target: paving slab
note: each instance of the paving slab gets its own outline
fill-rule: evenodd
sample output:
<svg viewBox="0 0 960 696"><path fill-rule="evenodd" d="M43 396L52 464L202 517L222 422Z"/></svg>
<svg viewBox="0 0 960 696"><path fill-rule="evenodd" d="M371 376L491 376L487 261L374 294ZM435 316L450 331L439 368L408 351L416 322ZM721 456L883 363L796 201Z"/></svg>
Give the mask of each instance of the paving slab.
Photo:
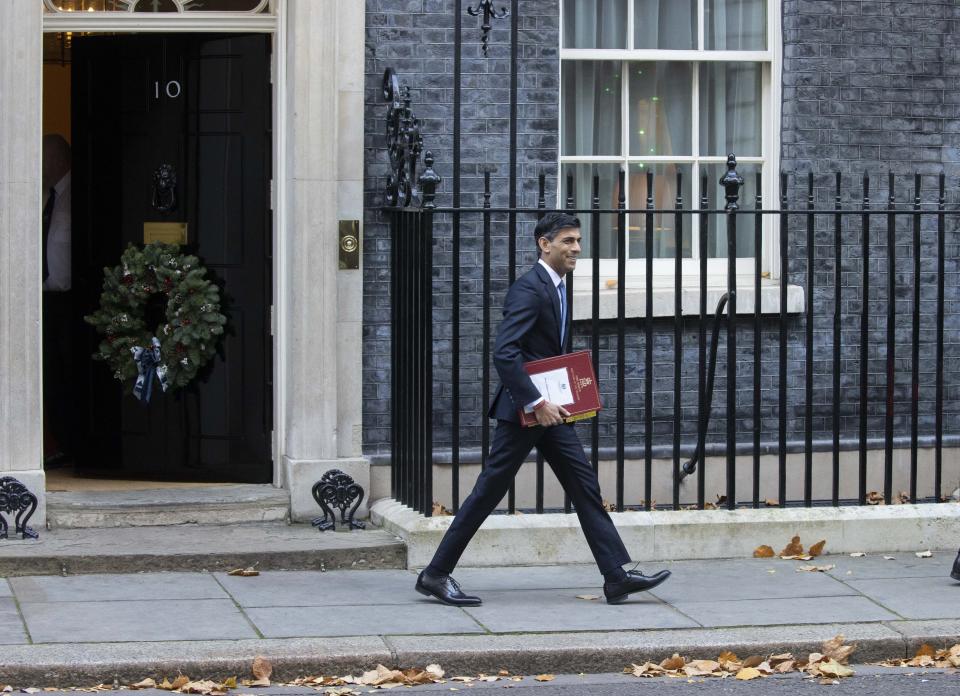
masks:
<svg viewBox="0 0 960 696"><path fill-rule="evenodd" d="M247 609L246 614L266 638L300 637L339 636L362 634L379 635L393 634L483 633L485 629L460 609L433 603L422 602L415 605L388 605L372 606L368 605L323 607L264 607Z"/></svg>
<svg viewBox="0 0 960 696"><path fill-rule="evenodd" d="M0 598L5 597L12 597L12 592L8 580L5 578L0 578Z"/></svg>
<svg viewBox="0 0 960 696"><path fill-rule="evenodd" d="M185 641L209 640L227 638L254 638L258 635L230 599L204 599L200 600L62 602L44 603L21 603L21 611L33 641L39 643L109 642L178 640Z"/></svg>
<svg viewBox="0 0 960 696"><path fill-rule="evenodd" d="M13 599L8 597L0 597L0 644L25 644L29 642L28 638L24 629L24 625Z"/></svg>
<svg viewBox="0 0 960 696"><path fill-rule="evenodd" d="M674 607L706 627L739 626L771 626L781 624L819 624L827 620L843 622L879 622L902 618L862 596L841 596L833 597L782 599L760 599L708 602L675 602Z"/></svg>
<svg viewBox="0 0 960 696"><path fill-rule="evenodd" d="M637 594L621 605L607 605L596 587L563 589L485 592L482 597L484 605L463 609L493 633L608 630L625 630L694 627L697 623L654 597ZM595 600L578 599L576 595L601 596Z"/></svg>
<svg viewBox="0 0 960 696"><path fill-rule="evenodd" d="M832 576L845 581L849 580L912 577L931 577L948 576L955 556L941 552L936 554L932 558L922 559L918 558L912 553L896 553L884 554L894 559L889 561L881 554L856 558L836 555L822 557L814 562L819 565L828 564L835 564L835 568L827 572Z"/></svg>
<svg viewBox="0 0 960 696"><path fill-rule="evenodd" d="M921 578L897 578L850 581L848 584L905 619L933 619L960 618L960 604L957 600L958 596L956 582L946 575Z"/></svg>
<svg viewBox="0 0 960 696"><path fill-rule="evenodd" d="M136 600L203 599L228 599L227 593L209 573L151 573L126 575L98 574L65 577L55 576L14 577L9 580L19 602L67 602Z"/></svg>
<svg viewBox="0 0 960 696"><path fill-rule="evenodd" d="M688 601L712 601L836 596L857 594L853 590L834 578L821 573L795 571L801 564L780 559L740 559L736 560L679 562L664 566L672 570L672 576L652 593L667 602ZM649 572L659 567L649 564Z"/></svg>
<svg viewBox="0 0 960 696"><path fill-rule="evenodd" d="M376 605L414 603L421 597L413 591L416 577L412 572L403 570L379 570L369 573L359 573L348 571L285 571L263 572L258 576L251 577L231 576L224 573L216 573L216 578L237 601L242 607L359 605L364 604Z"/></svg>

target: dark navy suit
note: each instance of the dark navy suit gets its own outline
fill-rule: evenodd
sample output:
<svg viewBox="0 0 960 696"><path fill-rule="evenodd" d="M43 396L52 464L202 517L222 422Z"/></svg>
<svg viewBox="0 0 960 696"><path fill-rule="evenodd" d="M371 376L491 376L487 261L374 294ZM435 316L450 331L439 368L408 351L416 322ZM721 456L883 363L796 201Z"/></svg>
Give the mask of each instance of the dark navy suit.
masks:
<svg viewBox="0 0 960 696"><path fill-rule="evenodd" d="M589 545L601 572L608 572L628 562L629 556L603 504L596 474L588 461L572 424L525 428L520 425L519 409L539 399L540 394L523 368L524 362L563 354L560 327L561 308L558 293L548 271L539 263L511 286L507 294L493 356L501 381L488 415L498 420L486 466L480 475L471 494L465 500L439 546L431 563L433 570L446 574L451 573L477 529L503 498L522 463L535 446L542 453L573 503ZM570 336L568 316L565 336Z"/></svg>

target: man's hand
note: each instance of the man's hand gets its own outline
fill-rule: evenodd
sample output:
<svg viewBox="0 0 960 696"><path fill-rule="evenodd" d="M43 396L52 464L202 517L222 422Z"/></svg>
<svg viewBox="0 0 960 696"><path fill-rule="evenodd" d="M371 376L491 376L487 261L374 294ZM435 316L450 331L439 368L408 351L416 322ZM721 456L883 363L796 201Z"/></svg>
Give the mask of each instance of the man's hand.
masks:
<svg viewBox="0 0 960 696"><path fill-rule="evenodd" d="M571 414L563 407L545 400L542 405L538 405L534 412L540 426L548 427L563 424L563 419Z"/></svg>

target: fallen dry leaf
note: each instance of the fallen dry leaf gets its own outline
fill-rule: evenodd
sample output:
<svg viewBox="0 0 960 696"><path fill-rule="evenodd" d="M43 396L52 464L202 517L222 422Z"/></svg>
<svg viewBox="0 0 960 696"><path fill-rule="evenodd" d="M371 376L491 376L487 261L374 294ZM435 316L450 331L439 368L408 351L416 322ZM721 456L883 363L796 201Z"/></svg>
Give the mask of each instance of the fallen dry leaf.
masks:
<svg viewBox="0 0 960 696"><path fill-rule="evenodd" d="M821 555L826 544L826 540L821 540L810 547L807 553L807 555L814 557Z"/></svg>
<svg viewBox="0 0 960 696"><path fill-rule="evenodd" d="M451 511L446 508L441 502L434 501L432 508L432 516L448 516L452 515Z"/></svg>
<svg viewBox="0 0 960 696"><path fill-rule="evenodd" d="M674 653L671 657L663 660L659 665L666 670L681 670L686 663L685 659L676 653Z"/></svg>
<svg viewBox="0 0 960 696"><path fill-rule="evenodd" d="M826 677L841 678L853 676L855 671L833 659L829 659L820 662L817 666L821 675Z"/></svg>
<svg viewBox="0 0 960 696"><path fill-rule="evenodd" d="M534 677L535 680L539 682L546 682L553 681L556 677L552 674L541 674Z"/></svg>
<svg viewBox="0 0 960 696"><path fill-rule="evenodd" d="M758 678L762 676L761 672L757 669L753 667L744 667L736 673L736 680L750 680Z"/></svg>
<svg viewBox="0 0 960 696"><path fill-rule="evenodd" d="M251 667L251 672L256 680L269 680L272 673L272 665L268 659L263 656L256 656Z"/></svg>
<svg viewBox="0 0 960 696"><path fill-rule="evenodd" d="M248 577L252 577L259 576L259 571L255 567L251 566L252 567L234 569L228 572L228 575L233 576Z"/></svg>
<svg viewBox="0 0 960 696"><path fill-rule="evenodd" d="M599 596L595 595L586 594L582 595L576 595L576 599L586 600L590 601L599 599Z"/></svg>
<svg viewBox="0 0 960 696"><path fill-rule="evenodd" d="M932 552L928 550L925 551L917 552L916 551L915 556L919 558L929 558L933 556Z"/></svg>
<svg viewBox="0 0 960 696"><path fill-rule="evenodd" d="M237 686L237 677L230 677L223 681L223 686L229 689L235 689Z"/></svg>
<svg viewBox="0 0 960 696"><path fill-rule="evenodd" d="M776 555L774 551L771 546L765 545L761 545L755 549L753 553L753 557L758 558L768 558L773 557Z"/></svg>
<svg viewBox="0 0 960 696"><path fill-rule="evenodd" d="M805 565L795 569L796 572L826 572L834 568L835 568L835 564L819 565Z"/></svg>
<svg viewBox="0 0 960 696"><path fill-rule="evenodd" d="M190 682L190 680L187 676L183 675L178 675L178 677L172 682L171 686L171 690L178 690L186 684Z"/></svg>
<svg viewBox="0 0 960 696"><path fill-rule="evenodd" d="M647 662L642 665L633 664L624 670L624 672L632 674L633 676L647 678L660 676L664 674L665 670L658 664L651 662Z"/></svg>
<svg viewBox="0 0 960 696"><path fill-rule="evenodd" d="M893 497L892 502L895 504L907 504L911 503L911 499L908 492L902 491Z"/></svg>
<svg viewBox="0 0 960 696"><path fill-rule="evenodd" d="M155 680L151 678L147 678L139 682L130 685L130 689L138 689L157 688L157 684Z"/></svg>
<svg viewBox="0 0 960 696"><path fill-rule="evenodd" d="M774 499L767 498L764 502L765 506L770 507L775 507L779 506L779 501L778 501Z"/></svg>
<svg viewBox="0 0 960 696"><path fill-rule="evenodd" d="M884 504L884 498L883 494L877 491L871 491L867 493L866 500L867 504L872 505L880 505Z"/></svg>
<svg viewBox="0 0 960 696"><path fill-rule="evenodd" d="M778 554L782 557L794 557L804 555L804 550L799 536L794 536L786 547Z"/></svg>
<svg viewBox="0 0 960 696"><path fill-rule="evenodd" d="M688 677L703 676L709 676L719 672L721 668L720 662L711 660L692 660L683 666L683 671Z"/></svg>
<svg viewBox="0 0 960 696"><path fill-rule="evenodd" d="M165 677L164 680L156 687L163 690L172 690L174 687L172 683Z"/></svg>
<svg viewBox="0 0 960 696"><path fill-rule="evenodd" d="M845 635L839 634L832 639L825 641L822 647L823 654L827 659L834 660L841 664L847 664L849 657L856 649L857 645L844 645Z"/></svg>

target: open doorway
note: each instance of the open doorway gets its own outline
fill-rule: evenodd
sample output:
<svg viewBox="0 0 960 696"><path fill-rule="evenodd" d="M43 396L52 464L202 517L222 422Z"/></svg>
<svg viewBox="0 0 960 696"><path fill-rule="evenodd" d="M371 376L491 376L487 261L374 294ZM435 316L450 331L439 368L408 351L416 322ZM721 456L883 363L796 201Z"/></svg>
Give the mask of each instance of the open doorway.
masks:
<svg viewBox="0 0 960 696"><path fill-rule="evenodd" d="M81 489L97 479L179 482L270 482L273 476L270 442L272 426L272 343L269 318L272 264L269 192L271 157L270 35L193 34L45 35L43 108L45 157L43 234L44 278L44 445L49 490ZM105 268L116 267L127 245L142 247L160 230L178 229L182 253L196 255L219 290L227 324L216 355L187 387L167 393L156 387L148 404L134 397L130 382L119 383L106 363L92 358L102 338L83 320L99 306ZM148 304L143 318L160 338L167 308L162 294ZM173 188L158 205L157 171L172 173Z"/></svg>

